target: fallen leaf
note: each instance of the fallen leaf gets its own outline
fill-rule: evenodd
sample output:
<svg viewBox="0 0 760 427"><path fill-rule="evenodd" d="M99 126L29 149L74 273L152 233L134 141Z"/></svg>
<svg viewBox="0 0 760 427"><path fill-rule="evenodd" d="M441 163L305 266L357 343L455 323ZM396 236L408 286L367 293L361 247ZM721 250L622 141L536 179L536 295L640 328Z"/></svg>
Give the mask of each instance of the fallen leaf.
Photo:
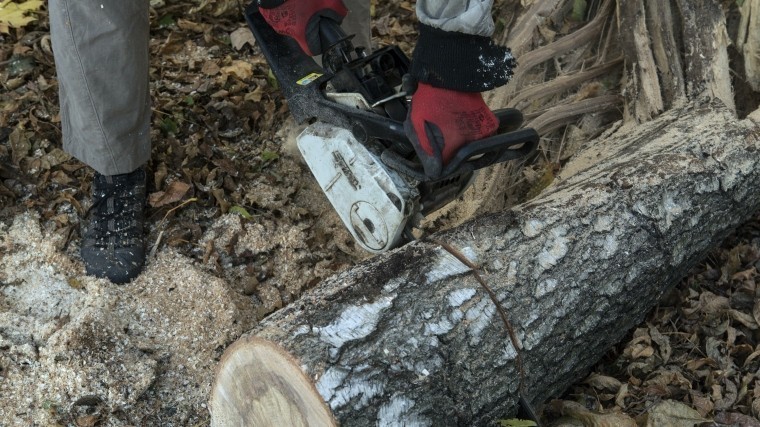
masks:
<svg viewBox="0 0 760 427"><path fill-rule="evenodd" d="M646 358L652 356L654 353L654 348L650 346L638 346L632 349L631 356L633 359L642 358Z"/></svg>
<svg viewBox="0 0 760 427"><path fill-rule="evenodd" d="M232 46L235 50L240 50L247 44L252 47L255 45L255 39L250 29L246 26L237 29L230 34L230 39Z"/></svg>
<svg viewBox="0 0 760 427"><path fill-rule="evenodd" d="M616 378L603 375L595 373L592 373L584 382L590 385L596 389L601 389L613 391L617 391L621 387L622 383Z"/></svg>
<svg viewBox="0 0 760 427"><path fill-rule="evenodd" d="M621 408L625 408L625 398L629 395L628 390L629 386L628 383L624 383L619 389L615 398L615 402L616 406Z"/></svg>
<svg viewBox="0 0 760 427"><path fill-rule="evenodd" d="M211 191L211 192L214 197L219 205L222 213L227 213L230 207L230 203L226 199L224 193L224 189L218 188Z"/></svg>
<svg viewBox="0 0 760 427"><path fill-rule="evenodd" d="M248 93L244 96L244 100L249 101L255 102L257 103L261 101L263 96L263 90L261 86L257 86L253 91Z"/></svg>
<svg viewBox="0 0 760 427"><path fill-rule="evenodd" d="M738 272L732 275L731 279L735 281L745 281L749 280L758 273L755 267L752 267L748 269L743 271Z"/></svg>
<svg viewBox="0 0 760 427"><path fill-rule="evenodd" d="M740 413L734 412L720 412L714 417L714 421L723 425L729 425L735 427L760 427L760 422L756 419Z"/></svg>
<svg viewBox="0 0 760 427"><path fill-rule="evenodd" d="M10 135L8 139L12 154L11 158L14 165L18 166L22 160L26 157L31 149L31 143L28 134L20 127L16 127Z"/></svg>
<svg viewBox="0 0 760 427"><path fill-rule="evenodd" d="M148 201L151 206L155 208L167 205L181 200L191 187L191 185L180 181L174 181L169 185L165 191L159 191L149 195Z"/></svg>
<svg viewBox="0 0 760 427"><path fill-rule="evenodd" d="M738 392L737 387L731 380L726 379L724 382L724 388L715 396L713 396L715 410L725 410L729 409L733 406L737 399Z"/></svg>
<svg viewBox="0 0 760 427"><path fill-rule="evenodd" d="M562 414L579 420L583 422L584 426L591 427L636 427L637 425L635 421L627 415L619 413L597 413L586 408L582 405L576 402L560 400L552 401L553 408Z"/></svg>
<svg viewBox="0 0 760 427"><path fill-rule="evenodd" d="M698 411L680 402L668 400L657 404L647 413L646 427L653 427L665 426L676 427L692 427L698 424L709 421L701 416Z"/></svg>
<svg viewBox="0 0 760 427"><path fill-rule="evenodd" d="M83 415L85 416L81 416L76 419L76 423L77 427L94 427L98 422L100 417L96 415Z"/></svg>
<svg viewBox="0 0 760 427"><path fill-rule="evenodd" d="M650 327L649 332L652 339L657 345L659 348L660 355L663 361L663 363L667 363L669 361L672 351L669 338L661 333L659 331L656 327Z"/></svg>
<svg viewBox="0 0 760 427"><path fill-rule="evenodd" d="M753 317L748 314L742 312L734 309L730 309L729 313L732 318L743 325L752 330L758 329L758 324Z"/></svg>
<svg viewBox="0 0 760 427"><path fill-rule="evenodd" d="M3 1L0 1L0 24L4 25L4 27L20 28L31 22L37 20L33 13L39 10L43 3L43 0L29 0L19 3L12 0L7 0ZM4 32L8 32L6 29Z"/></svg>
<svg viewBox="0 0 760 427"><path fill-rule="evenodd" d="M212 15L217 17L222 15L229 11L236 10L240 5L238 0L200 0L200 4L189 11L193 14L200 12L209 13Z"/></svg>
<svg viewBox="0 0 760 427"><path fill-rule="evenodd" d="M247 61L239 60L233 60L231 65L222 68L221 71L226 75L233 75L242 80L249 79L253 74L253 65Z"/></svg>
<svg viewBox="0 0 760 427"><path fill-rule="evenodd" d="M687 391L691 389L691 382L685 378L681 372L676 370L669 370L665 371L658 371L657 375L643 382L645 386L654 385L659 385L666 389L670 386L681 388Z"/></svg>
<svg viewBox="0 0 760 427"><path fill-rule="evenodd" d="M738 272L741 266L741 253L747 249L740 245L730 250L727 255L727 259L725 264L721 268L721 282L725 283L729 281L729 278L733 276L737 272Z"/></svg>
<svg viewBox="0 0 760 427"><path fill-rule="evenodd" d="M744 367L747 367L752 361L760 356L760 349L759 349L750 354L747 358L744 363Z"/></svg>
<svg viewBox="0 0 760 427"><path fill-rule="evenodd" d="M58 170L53 172L51 176L51 181L60 185L68 185L76 181L62 170Z"/></svg>
<svg viewBox="0 0 760 427"><path fill-rule="evenodd" d="M198 33L203 33L211 28L211 25L207 24L202 24L194 22L189 20L183 19L177 19L177 26L184 30L189 30Z"/></svg>
<svg viewBox="0 0 760 427"><path fill-rule="evenodd" d="M753 318L755 319L756 323L760 324L760 299L758 299L755 303L753 309Z"/></svg>
<svg viewBox="0 0 760 427"><path fill-rule="evenodd" d="M706 291L701 294L699 299L701 310L708 318L714 318L722 315L730 309L730 304L728 298L716 295L710 292Z"/></svg>
<svg viewBox="0 0 760 427"><path fill-rule="evenodd" d="M159 52L162 55L168 55L175 54L181 51L184 47L184 39L179 32L171 32L166 39L162 46L160 47Z"/></svg>
<svg viewBox="0 0 760 427"><path fill-rule="evenodd" d="M220 72L220 68L218 64L213 61L208 60L210 61L205 61L201 69L201 72L209 76L213 76L219 73Z"/></svg>
<svg viewBox="0 0 760 427"><path fill-rule="evenodd" d="M703 394L697 391L692 390L689 392L692 404L692 405L702 417L705 417L711 413L714 409L714 405L711 399Z"/></svg>

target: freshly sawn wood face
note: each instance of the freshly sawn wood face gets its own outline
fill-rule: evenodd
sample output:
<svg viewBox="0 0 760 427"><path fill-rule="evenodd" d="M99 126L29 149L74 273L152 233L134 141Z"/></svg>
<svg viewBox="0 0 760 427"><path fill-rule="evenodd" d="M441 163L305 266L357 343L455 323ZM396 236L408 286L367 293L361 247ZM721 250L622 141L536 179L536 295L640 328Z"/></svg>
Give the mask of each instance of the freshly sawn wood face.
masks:
<svg viewBox="0 0 760 427"><path fill-rule="evenodd" d="M336 425L329 411L309 379L304 376L294 359L271 342L251 337L236 341L228 350L220 362L210 401L213 426L265 426L265 425L302 427L309 426L332 426Z"/></svg>

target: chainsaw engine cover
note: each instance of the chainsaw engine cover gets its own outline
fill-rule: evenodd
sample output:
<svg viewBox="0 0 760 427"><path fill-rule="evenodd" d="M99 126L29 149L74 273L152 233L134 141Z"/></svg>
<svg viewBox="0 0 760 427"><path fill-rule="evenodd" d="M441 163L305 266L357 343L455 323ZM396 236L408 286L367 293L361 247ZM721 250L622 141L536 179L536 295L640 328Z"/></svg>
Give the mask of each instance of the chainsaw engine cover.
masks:
<svg viewBox="0 0 760 427"><path fill-rule="evenodd" d="M353 134L348 130L317 121L305 129L298 137L297 144L302 155L308 166L339 216L358 244L368 251L375 253L381 253L398 246L401 242L404 229L411 216L417 211L418 190L396 174L388 170L370 150L356 140Z"/></svg>

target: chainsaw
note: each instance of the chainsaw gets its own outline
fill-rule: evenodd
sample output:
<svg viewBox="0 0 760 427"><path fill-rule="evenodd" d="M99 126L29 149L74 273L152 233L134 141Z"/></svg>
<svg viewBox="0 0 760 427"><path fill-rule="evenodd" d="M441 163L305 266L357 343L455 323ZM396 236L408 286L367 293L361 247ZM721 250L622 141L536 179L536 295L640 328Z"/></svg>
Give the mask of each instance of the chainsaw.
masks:
<svg viewBox="0 0 760 427"><path fill-rule="evenodd" d="M428 178L404 129L413 83L408 75L410 60L396 45L369 52L365 47L353 45L352 40L334 20L322 19L319 30L322 46L326 46L320 64L302 51L295 40L275 32L264 19L254 1L245 10L246 20L280 87L296 123L310 123L297 139L297 145L307 165L340 218L357 243L368 252L382 253L414 239L412 231L424 217L441 208L462 194L471 183L478 170L495 164L529 157L535 152L539 138L534 129L521 128L522 114L513 108L493 111L499 121L497 135L465 144L444 168L440 178Z"/></svg>

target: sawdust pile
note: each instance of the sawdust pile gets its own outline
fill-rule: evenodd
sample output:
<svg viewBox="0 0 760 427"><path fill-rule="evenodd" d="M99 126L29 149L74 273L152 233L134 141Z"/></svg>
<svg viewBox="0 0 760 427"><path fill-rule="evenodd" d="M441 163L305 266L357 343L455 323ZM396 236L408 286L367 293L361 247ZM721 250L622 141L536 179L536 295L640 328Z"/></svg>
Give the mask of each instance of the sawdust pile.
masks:
<svg viewBox="0 0 760 427"><path fill-rule="evenodd" d="M4 284L0 291L0 366L2 370L0 418L4 425L52 425L56 424L94 425L95 420L108 419L108 425L144 425L146 418L156 425L191 425L207 418L205 403L215 364L224 348L242 332L241 314L234 304L229 287L221 280L203 271L190 259L170 250L163 251L148 266L146 272L131 284L117 287L104 280L84 276L83 265L62 254L54 245L60 236L42 231L34 215L22 215L0 231L3 256L0 262L0 278Z"/></svg>

